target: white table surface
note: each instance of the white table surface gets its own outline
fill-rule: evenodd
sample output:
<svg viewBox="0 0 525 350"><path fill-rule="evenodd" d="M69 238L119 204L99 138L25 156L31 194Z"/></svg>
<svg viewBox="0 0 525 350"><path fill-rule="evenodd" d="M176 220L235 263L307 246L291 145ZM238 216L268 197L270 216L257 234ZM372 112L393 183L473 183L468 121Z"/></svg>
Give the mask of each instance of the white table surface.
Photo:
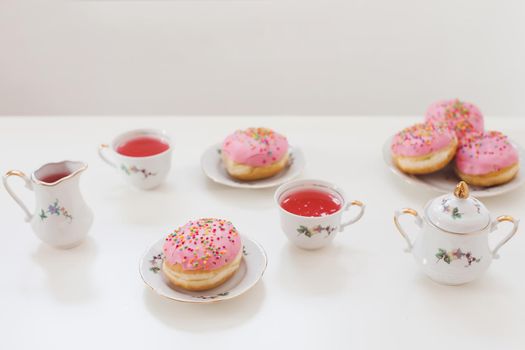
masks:
<svg viewBox="0 0 525 350"><path fill-rule="evenodd" d="M88 240L79 247L69 250L56 250L41 244L23 219L24 215L4 190L0 191L1 232L0 237L0 349L266 349L270 348L307 349L525 349L525 343L525 236L519 232L501 251L501 259L494 262L483 278L471 284L455 287L437 285L422 274L411 256L403 252L404 244L391 219L396 208L410 206L418 209L437 194L427 189L411 187L393 176L383 163L381 150L384 140L396 130L419 119L383 117L364 118L292 117L245 118L213 117L110 117L12 118L0 118L0 170L18 169L30 172L46 162L70 159L87 161L90 167L81 180L82 192L95 213L95 221ZM228 188L211 182L201 173L199 157L206 148L237 128L258 125L269 126L287 135L291 143L303 149L307 164L303 177L313 177L332 181L345 188L350 197L364 201L368 207L363 219L338 236L332 246L320 251L301 251L290 245L280 230L277 211L272 198L274 190L245 190ZM262 281L240 298L220 303L196 305L174 302L158 296L144 285L138 273L138 260L149 245L189 219L203 216L229 218L242 233L260 242L267 251L269 263ZM167 183L157 190L144 192L128 187L96 154L97 145L122 131L138 127L165 128L174 140L173 168ZM512 193L483 201L493 213L525 217L525 187ZM516 140L525 144L525 118L487 118L487 126L507 133ZM15 189L28 203L33 203L32 193L13 181Z"/></svg>

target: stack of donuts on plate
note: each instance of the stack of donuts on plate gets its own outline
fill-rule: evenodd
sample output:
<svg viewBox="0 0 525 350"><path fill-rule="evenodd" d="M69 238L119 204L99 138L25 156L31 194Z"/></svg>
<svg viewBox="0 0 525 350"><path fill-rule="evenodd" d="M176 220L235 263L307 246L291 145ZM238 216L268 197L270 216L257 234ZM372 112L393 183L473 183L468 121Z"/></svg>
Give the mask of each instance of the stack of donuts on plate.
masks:
<svg viewBox="0 0 525 350"><path fill-rule="evenodd" d="M473 104L455 99L433 103L428 109L425 115L425 121L403 129L394 136L391 145L392 159L396 166L405 173L417 175L428 174L443 169L453 160L456 174L463 180L472 185L487 187L507 183L515 177L519 169L519 160L518 151L505 135L497 131L485 131L483 116L478 108Z"/></svg>

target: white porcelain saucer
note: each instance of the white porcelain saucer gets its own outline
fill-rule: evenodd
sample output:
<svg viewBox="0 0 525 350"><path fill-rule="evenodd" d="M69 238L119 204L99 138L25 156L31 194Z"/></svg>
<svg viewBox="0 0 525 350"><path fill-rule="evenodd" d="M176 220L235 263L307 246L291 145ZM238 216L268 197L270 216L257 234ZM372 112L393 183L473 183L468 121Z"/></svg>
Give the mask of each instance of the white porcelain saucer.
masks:
<svg viewBox="0 0 525 350"><path fill-rule="evenodd" d="M392 159L390 147L393 136L388 138L383 146L383 157L386 164L392 172L410 184L427 187L442 193L450 193L455 187L460 180L454 171L452 162L444 169L434 173L426 175L412 175L406 174L397 168ZM511 181L505 184L491 187L485 187L469 186L471 195L478 198L495 196L510 192L525 184L525 175L521 169L515 178ZM520 146L511 140L510 142L516 147L519 153L520 164L525 164L525 150Z"/></svg>
<svg viewBox="0 0 525 350"><path fill-rule="evenodd" d="M290 154L289 163L285 169L276 175L269 178L253 181L243 181L232 178L227 172L223 165L220 154L221 148L221 144L215 144L207 149L203 154L201 158L201 167L206 176L215 182L228 186L238 188L242 188L259 189L275 187L287 182L299 176L303 170L305 165L304 157L302 152L299 148L290 146L289 152Z"/></svg>
<svg viewBox="0 0 525 350"><path fill-rule="evenodd" d="M208 303L226 300L234 298L244 293L254 286L261 278L267 266L267 257L265 251L258 243L243 236L243 258L239 268L235 274L226 282L218 287L206 291L196 292L189 291L171 286L165 281L161 269L163 258L162 248L165 240L161 238L148 249L140 261L139 268L140 275L145 283L154 291L158 294L164 297L181 302L200 303Z"/></svg>

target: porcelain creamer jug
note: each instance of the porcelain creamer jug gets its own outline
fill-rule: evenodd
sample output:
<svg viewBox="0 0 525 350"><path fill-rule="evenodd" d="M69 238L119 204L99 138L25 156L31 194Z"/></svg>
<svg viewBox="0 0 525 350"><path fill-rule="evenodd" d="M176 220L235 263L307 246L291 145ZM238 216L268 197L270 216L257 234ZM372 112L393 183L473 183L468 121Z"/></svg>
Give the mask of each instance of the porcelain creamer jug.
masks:
<svg viewBox="0 0 525 350"><path fill-rule="evenodd" d="M49 163L34 171L29 178L23 172L16 170L8 171L3 178L3 184L10 195L26 214L26 221L30 223L35 234L45 243L60 248L70 248L81 243L87 234L93 222L93 214L81 195L79 187L79 178L82 172L87 169L87 164L80 162L65 161L56 163ZM35 192L35 209L32 213L15 193L8 184L8 179L13 176L20 177L25 181L25 187Z"/></svg>
<svg viewBox="0 0 525 350"><path fill-rule="evenodd" d="M408 244L407 251L412 253L424 272L432 279L440 283L454 285L466 283L474 280L487 270L493 259L498 257L498 250L516 233L519 221L509 216L501 216L494 220L485 206L478 200L470 196L468 185L462 181L457 186L453 194L446 194L429 201L425 207L424 215L420 216L414 209L405 208L395 213L394 221L397 228ZM489 233L495 231L499 223L507 221L514 225L510 231L492 250L489 246ZM414 216L420 231L413 242L401 226L399 221L399 217L406 214Z"/></svg>

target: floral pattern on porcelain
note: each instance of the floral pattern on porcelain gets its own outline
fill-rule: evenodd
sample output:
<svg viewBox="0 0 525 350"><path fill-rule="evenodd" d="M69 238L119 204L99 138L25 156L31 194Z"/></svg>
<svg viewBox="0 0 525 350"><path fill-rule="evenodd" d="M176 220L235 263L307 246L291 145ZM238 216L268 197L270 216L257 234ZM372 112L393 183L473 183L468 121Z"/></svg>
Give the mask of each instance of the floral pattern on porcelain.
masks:
<svg viewBox="0 0 525 350"><path fill-rule="evenodd" d="M157 273L161 270L161 267L160 267L163 261L164 255L163 257L163 253L159 253L159 254L153 256L151 260L149 260L151 267L150 266L149 270L156 274Z"/></svg>
<svg viewBox="0 0 525 350"><path fill-rule="evenodd" d="M303 225L300 225L297 229L298 235L304 235L309 238L313 237L312 236L326 232L326 237L330 236L330 234L334 232L337 228L329 225L325 226L319 225L309 228Z"/></svg>
<svg viewBox="0 0 525 350"><path fill-rule="evenodd" d="M287 166L287 167L291 167L293 164L295 160L294 155L291 151L289 154L289 156Z"/></svg>
<svg viewBox="0 0 525 350"><path fill-rule="evenodd" d="M479 263L482 258L477 258L470 252L465 253L459 248L449 251L438 247L438 251L435 255L437 259L436 263L440 262L442 259L445 263L450 264L456 260L463 260L464 257L467 261L467 265L465 267L471 266L473 262Z"/></svg>
<svg viewBox="0 0 525 350"><path fill-rule="evenodd" d="M57 199L51 204L49 204L47 210L41 209L41 211L39 215L41 220L42 221L43 221L53 215L58 216L62 216L66 217L70 223L73 219L72 215L68 212L66 208L59 205L59 200Z"/></svg>
<svg viewBox="0 0 525 350"><path fill-rule="evenodd" d="M456 219L461 219L463 214L463 213L460 212L458 207L453 207L452 209L448 202L451 200L446 198L442 200L441 205L444 213L450 213L452 218L455 220ZM478 209L478 214L479 212L479 207Z"/></svg>
<svg viewBox="0 0 525 350"><path fill-rule="evenodd" d="M121 169L128 175L140 173L144 176L145 180L146 179L151 176L156 176L157 174L147 170L148 169L143 168L141 169L133 165L129 167L123 164L121 164Z"/></svg>
<svg viewBox="0 0 525 350"><path fill-rule="evenodd" d="M225 296L229 295L229 291L224 292L213 295L206 295L194 296L194 298L199 299L206 300L210 300Z"/></svg>
<svg viewBox="0 0 525 350"><path fill-rule="evenodd" d="M476 208L478 214L481 214L481 203L480 205L479 201L475 200L474 205Z"/></svg>

